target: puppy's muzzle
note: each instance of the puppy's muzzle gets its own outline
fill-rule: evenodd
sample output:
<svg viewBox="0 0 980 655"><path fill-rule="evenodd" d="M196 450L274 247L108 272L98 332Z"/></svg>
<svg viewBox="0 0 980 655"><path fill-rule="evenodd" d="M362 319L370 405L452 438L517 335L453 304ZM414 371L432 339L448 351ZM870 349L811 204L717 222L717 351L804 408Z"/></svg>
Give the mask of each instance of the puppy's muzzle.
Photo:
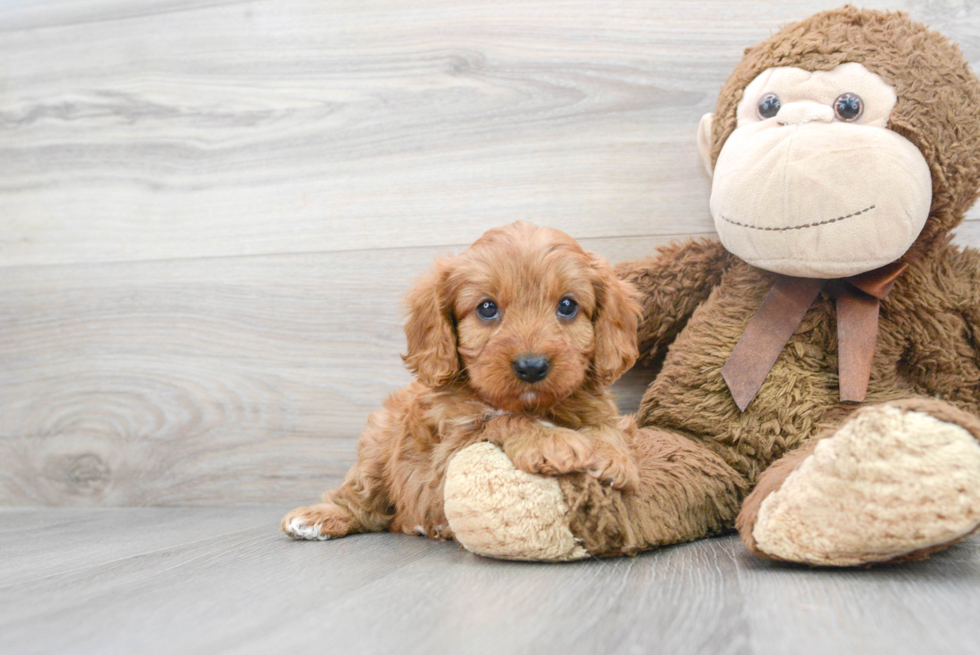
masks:
<svg viewBox="0 0 980 655"><path fill-rule="evenodd" d="M512 366L515 373L520 380L529 383L535 383L544 379L547 375L551 367L550 361L544 357L536 355L523 355L512 362Z"/></svg>

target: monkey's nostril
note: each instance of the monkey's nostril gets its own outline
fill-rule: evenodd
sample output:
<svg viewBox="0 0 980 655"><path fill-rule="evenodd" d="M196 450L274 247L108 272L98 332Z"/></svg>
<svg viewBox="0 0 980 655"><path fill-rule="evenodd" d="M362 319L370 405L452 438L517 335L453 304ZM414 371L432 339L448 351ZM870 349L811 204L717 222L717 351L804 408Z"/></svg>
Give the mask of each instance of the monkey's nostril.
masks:
<svg viewBox="0 0 980 655"><path fill-rule="evenodd" d="M525 382L532 383L538 382L546 377L550 369L550 361L545 357L530 355L532 356L521 356L512 362L513 369L518 378Z"/></svg>

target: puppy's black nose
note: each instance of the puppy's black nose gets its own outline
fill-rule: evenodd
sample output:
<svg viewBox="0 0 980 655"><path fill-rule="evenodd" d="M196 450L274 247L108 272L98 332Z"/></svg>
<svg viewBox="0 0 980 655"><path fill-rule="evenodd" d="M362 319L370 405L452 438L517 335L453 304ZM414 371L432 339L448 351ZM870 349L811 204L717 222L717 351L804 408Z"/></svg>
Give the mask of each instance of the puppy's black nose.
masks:
<svg viewBox="0 0 980 655"><path fill-rule="evenodd" d="M518 378L525 382L532 383L538 382L546 377L550 369L550 361L544 357L533 355L524 355L513 361L512 366Z"/></svg>

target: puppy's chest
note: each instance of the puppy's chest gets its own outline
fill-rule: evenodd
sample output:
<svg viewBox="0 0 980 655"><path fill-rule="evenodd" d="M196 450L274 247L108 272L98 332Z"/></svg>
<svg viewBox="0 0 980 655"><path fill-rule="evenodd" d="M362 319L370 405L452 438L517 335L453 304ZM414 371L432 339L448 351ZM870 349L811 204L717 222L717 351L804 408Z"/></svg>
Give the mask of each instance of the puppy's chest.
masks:
<svg viewBox="0 0 980 655"><path fill-rule="evenodd" d="M537 424L544 428L560 428L574 430L579 430L589 426L608 424L614 424L619 414L613 396L604 390L587 390L583 389L574 393L569 397L549 409L534 417Z"/></svg>

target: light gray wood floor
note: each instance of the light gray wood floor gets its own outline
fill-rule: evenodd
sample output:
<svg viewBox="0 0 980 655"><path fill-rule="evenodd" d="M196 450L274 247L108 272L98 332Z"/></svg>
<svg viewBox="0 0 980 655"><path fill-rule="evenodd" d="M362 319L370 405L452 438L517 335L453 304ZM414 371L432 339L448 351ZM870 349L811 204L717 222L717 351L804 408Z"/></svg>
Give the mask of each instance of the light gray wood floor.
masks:
<svg viewBox="0 0 980 655"><path fill-rule="evenodd" d="M977 653L980 642L980 540L974 538L926 562L862 570L814 570L780 565L752 558L732 536L662 549L635 557L557 565L502 562L477 557L450 543L393 534L360 535L330 542L292 542L277 531L282 508L0 509L0 652L9 655L28 653L467 653L660 653L682 655L689 653Z"/></svg>

